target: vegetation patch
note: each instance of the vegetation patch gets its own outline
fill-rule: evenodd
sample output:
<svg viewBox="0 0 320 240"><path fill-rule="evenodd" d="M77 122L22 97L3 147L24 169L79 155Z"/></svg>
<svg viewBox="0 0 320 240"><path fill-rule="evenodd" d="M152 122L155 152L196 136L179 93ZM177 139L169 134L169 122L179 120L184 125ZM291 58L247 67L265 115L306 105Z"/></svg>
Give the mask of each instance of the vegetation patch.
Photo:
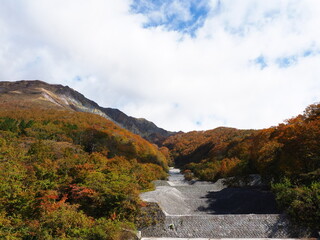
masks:
<svg viewBox="0 0 320 240"><path fill-rule="evenodd" d="M140 208L143 204L139 197L139 192L154 188L152 182L156 179L165 179L167 175L167 159L157 148L140 137L122 129L106 119L93 114L56 110L30 109L26 110L0 111L0 238L11 239L134 239L135 223L141 220Z"/></svg>

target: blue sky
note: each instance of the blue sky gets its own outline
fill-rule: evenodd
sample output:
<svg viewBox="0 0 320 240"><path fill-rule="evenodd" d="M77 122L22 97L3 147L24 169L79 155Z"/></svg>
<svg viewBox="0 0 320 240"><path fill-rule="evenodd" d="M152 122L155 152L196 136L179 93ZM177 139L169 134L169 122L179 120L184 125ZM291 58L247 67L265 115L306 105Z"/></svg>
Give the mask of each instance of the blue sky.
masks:
<svg viewBox="0 0 320 240"><path fill-rule="evenodd" d="M145 22L143 23L143 27L147 28L162 27L169 31L175 31L195 37L197 30L202 27L205 21L210 10L209 0L200 0L196 1L192 0L180 0L176 1L168 0L134 0L130 6L132 13L145 15L147 18Z"/></svg>
<svg viewBox="0 0 320 240"><path fill-rule="evenodd" d="M67 0L2 0L0 11L0 80L38 79L53 83L68 85L103 106L118 108L128 114L137 117L144 117L169 130L181 130L185 131L210 129L220 126L226 126L242 128L263 128L276 125L286 119L301 113L307 105L319 101L320 95L320 30L318 26L320 21L320 5L317 0L270 0L266 1L256 0L119 0Z"/></svg>

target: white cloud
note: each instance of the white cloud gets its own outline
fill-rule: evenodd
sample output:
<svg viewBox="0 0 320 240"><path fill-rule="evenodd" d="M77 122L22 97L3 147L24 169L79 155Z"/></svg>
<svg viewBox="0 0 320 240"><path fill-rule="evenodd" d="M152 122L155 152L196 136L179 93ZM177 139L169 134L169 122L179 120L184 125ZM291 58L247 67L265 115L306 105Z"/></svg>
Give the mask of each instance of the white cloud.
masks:
<svg viewBox="0 0 320 240"><path fill-rule="evenodd" d="M320 82L317 77L320 73L320 30L318 26L320 19L320 4L315 0L300 1L296 0L271 0L267 1L249 0L240 1L228 0L214 0L210 2L211 10L203 26L198 29L195 36L191 37L178 31L169 31L164 27L142 28L151 17L132 13L129 0L95 0L91 1L79 0L18 0L14 1L2 0L0 12L0 80L39 79L53 83L67 84L106 107L116 107L133 116L147 118L161 127L171 130L209 129L222 125L243 128L261 128L275 125L285 119L300 113L307 105L320 100ZM181 19L190 19L189 13L180 1L174 1L176 5L170 7L170 11L176 11L181 15ZM288 67L279 68L279 60L294 56L298 59ZM253 61L262 55L268 66L262 68Z"/></svg>

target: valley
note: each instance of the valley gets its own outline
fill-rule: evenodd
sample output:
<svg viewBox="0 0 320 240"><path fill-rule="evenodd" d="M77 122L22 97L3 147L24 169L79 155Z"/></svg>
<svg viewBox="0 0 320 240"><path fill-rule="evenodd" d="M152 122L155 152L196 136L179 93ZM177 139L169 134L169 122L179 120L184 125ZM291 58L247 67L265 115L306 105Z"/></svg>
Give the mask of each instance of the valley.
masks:
<svg viewBox="0 0 320 240"><path fill-rule="evenodd" d="M138 229L144 239L169 238L198 238L295 238L316 236L320 228L320 104L313 104L307 107L303 113L276 126L260 130L219 127L208 131L170 132L160 128L148 120L128 116L117 109L102 107L67 86L53 85L40 81L27 81L7 82L1 81L0 86L0 237L12 239L64 239L93 239L124 240L135 239L135 234Z"/></svg>
<svg viewBox="0 0 320 240"><path fill-rule="evenodd" d="M292 228L286 216L277 209L274 197L272 193L261 189L260 182L253 177L252 182L248 183L248 187L236 188L228 188L224 183L224 179L221 179L214 183L210 182L194 181L186 181L178 169L169 169L170 175L168 181L156 181L156 190L140 194L141 199L148 202L155 202L159 205L165 216L165 220L156 225L145 228L141 230L142 239L157 238L207 238L283 238L302 237L308 234L302 230L304 229Z"/></svg>

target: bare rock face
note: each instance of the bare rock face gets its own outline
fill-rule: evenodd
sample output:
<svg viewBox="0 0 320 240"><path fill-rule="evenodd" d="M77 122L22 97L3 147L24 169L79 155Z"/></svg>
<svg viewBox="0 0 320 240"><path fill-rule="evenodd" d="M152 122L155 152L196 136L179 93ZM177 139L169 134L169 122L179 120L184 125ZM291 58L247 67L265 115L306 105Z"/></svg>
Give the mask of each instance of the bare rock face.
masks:
<svg viewBox="0 0 320 240"><path fill-rule="evenodd" d="M14 82L10 81L0 81L0 100L7 101L13 101L17 104L23 105L25 108L29 104L37 104L42 107L51 108L59 108L76 111L95 113L112 121L118 125L154 143L160 145L168 137L175 134L174 132L170 132L158 127L153 123L145 119L131 117L117 109L100 107L97 103L88 99L82 94L67 86L50 84L39 80L29 81L23 81Z"/></svg>

